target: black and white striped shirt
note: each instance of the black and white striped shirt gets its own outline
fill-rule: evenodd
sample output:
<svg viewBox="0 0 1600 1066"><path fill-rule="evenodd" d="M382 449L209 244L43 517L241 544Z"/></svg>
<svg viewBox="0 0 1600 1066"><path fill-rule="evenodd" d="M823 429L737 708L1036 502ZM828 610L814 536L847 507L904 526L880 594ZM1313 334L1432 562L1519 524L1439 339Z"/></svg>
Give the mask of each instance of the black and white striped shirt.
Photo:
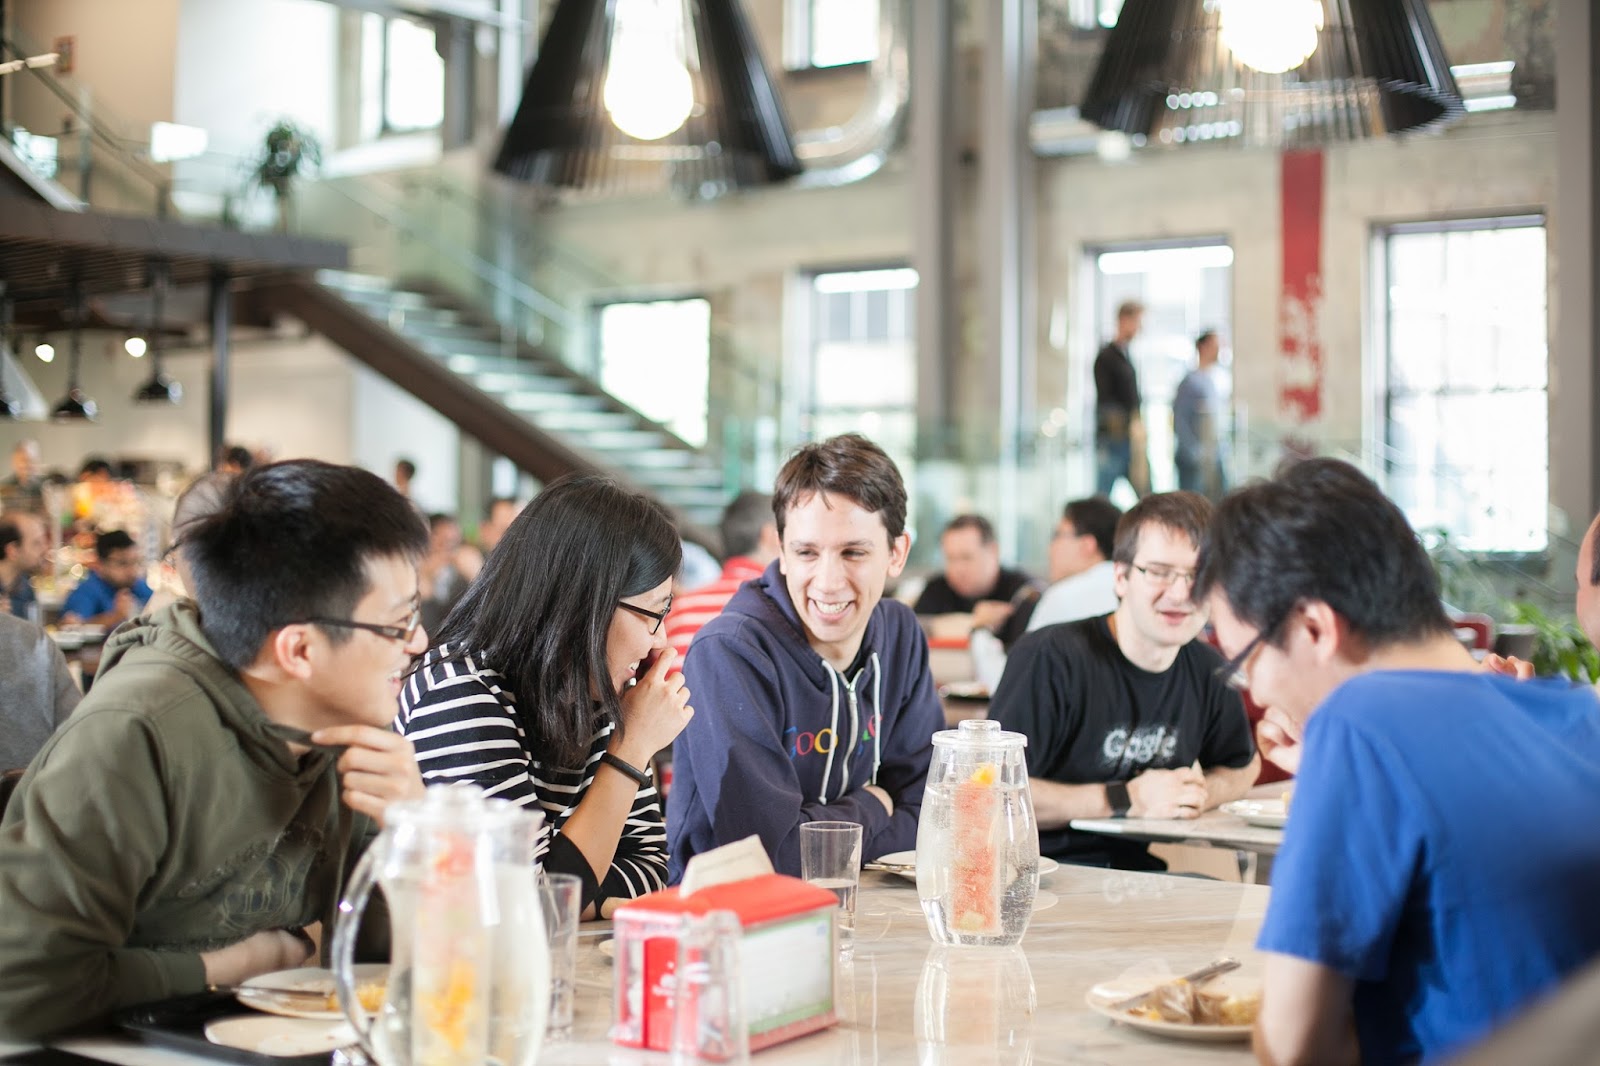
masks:
<svg viewBox="0 0 1600 1066"><path fill-rule="evenodd" d="M467 782L483 787L487 795L543 811L545 818L535 856L551 872L574 873L585 881L587 899L597 878L575 846L558 836L592 781L615 726L608 722L594 734L582 772L556 768L542 763L516 712L514 694L505 687L501 675L470 652L451 658L459 649L448 644L430 649L418 669L408 677L401 695L400 729L414 745L424 780L429 784ZM653 784L640 788L625 822L610 869L598 886L597 901L612 897L633 898L664 887L667 867L664 826L658 794Z"/></svg>

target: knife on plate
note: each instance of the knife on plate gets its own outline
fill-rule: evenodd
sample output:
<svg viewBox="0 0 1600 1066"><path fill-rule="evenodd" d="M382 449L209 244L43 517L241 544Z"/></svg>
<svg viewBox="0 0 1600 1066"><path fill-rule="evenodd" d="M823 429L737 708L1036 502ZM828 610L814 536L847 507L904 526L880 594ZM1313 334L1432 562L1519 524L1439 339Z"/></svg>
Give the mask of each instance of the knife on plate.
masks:
<svg viewBox="0 0 1600 1066"><path fill-rule="evenodd" d="M1161 982L1146 991L1109 1004L1108 1009L1118 1012L1128 1011L1143 1005L1161 986L1181 980L1197 986L1219 975L1239 968L1241 964L1238 959L1230 957L1222 957L1207 965L1180 977Z"/></svg>

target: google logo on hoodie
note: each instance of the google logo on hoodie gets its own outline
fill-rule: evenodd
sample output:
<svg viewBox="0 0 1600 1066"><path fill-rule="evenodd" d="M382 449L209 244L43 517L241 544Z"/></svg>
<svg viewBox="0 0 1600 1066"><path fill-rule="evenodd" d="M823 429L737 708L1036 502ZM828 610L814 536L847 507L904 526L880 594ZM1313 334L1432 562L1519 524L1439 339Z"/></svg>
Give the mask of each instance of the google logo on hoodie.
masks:
<svg viewBox="0 0 1600 1066"><path fill-rule="evenodd" d="M825 755L831 753L834 747L836 734L832 728L825 728L816 732L801 732L795 727L789 727L784 734L789 742L789 754L792 759L815 753ZM872 724L870 718L864 725L858 747L867 745L873 738Z"/></svg>

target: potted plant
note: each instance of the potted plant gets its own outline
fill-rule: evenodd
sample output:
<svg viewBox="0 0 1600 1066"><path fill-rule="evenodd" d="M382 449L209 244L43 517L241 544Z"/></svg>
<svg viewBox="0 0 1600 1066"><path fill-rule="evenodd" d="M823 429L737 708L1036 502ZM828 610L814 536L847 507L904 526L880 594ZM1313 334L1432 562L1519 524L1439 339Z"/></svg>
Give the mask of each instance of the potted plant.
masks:
<svg viewBox="0 0 1600 1066"><path fill-rule="evenodd" d="M278 204L278 230L285 232L289 229L292 184L305 170L321 164L320 146L315 136L289 119L280 119L266 134L252 173L253 183L271 191Z"/></svg>
<svg viewBox="0 0 1600 1066"><path fill-rule="evenodd" d="M1531 661L1538 676L1564 677L1579 682L1600 683L1600 650L1590 643L1574 618L1554 618L1533 603L1517 602L1509 605L1515 623L1531 628L1535 637Z"/></svg>

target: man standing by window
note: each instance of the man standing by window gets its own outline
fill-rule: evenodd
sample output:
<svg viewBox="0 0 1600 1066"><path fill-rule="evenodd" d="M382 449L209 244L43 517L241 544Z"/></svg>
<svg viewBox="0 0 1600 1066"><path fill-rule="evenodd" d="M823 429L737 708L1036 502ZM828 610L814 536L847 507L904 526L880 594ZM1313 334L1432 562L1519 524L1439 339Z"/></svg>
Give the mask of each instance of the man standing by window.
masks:
<svg viewBox="0 0 1600 1066"><path fill-rule="evenodd" d="M1116 334L1098 353L1093 370L1096 392L1097 493L1109 497L1118 479L1127 479L1136 493L1142 495L1148 490L1148 466L1144 452L1145 436L1137 374L1131 360L1129 346L1141 328L1144 306L1136 301L1127 301L1118 307Z"/></svg>

